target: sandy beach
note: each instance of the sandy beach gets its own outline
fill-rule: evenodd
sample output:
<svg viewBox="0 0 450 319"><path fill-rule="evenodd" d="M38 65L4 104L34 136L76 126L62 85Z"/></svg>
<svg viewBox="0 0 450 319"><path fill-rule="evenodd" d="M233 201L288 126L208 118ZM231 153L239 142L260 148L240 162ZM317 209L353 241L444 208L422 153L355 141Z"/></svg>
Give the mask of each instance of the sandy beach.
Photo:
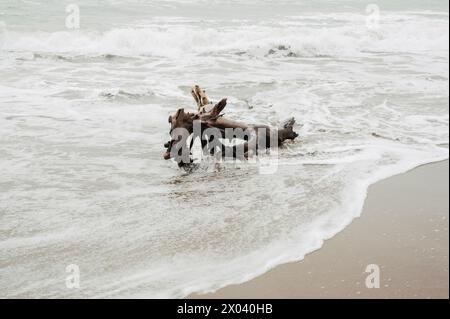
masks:
<svg viewBox="0 0 450 319"><path fill-rule="evenodd" d="M279 266L263 275L243 284L227 286L214 293L188 296L192 298L449 298L449 214L448 179L449 161L444 161L419 167L409 172L386 179L371 186L365 204L361 217L356 219L344 230L325 242L322 248L306 256L304 260ZM380 288L366 288L365 281L368 275L365 271L368 264L377 264L380 270Z"/></svg>

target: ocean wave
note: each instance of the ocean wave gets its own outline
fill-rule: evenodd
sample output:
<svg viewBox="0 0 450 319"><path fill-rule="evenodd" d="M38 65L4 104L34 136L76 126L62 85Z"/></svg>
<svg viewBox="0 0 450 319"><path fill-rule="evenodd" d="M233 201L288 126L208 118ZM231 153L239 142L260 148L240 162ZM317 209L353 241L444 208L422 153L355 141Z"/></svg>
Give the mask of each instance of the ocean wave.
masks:
<svg viewBox="0 0 450 319"><path fill-rule="evenodd" d="M385 16L377 29L368 29L365 25L364 16L342 15L338 24L335 17L326 16L321 18L322 23L308 24L308 16L291 18L286 21L261 23L219 28L205 21L205 25L180 24L150 24L142 27L116 28L104 32L84 31L33 32L27 33L7 30L0 34L0 49L4 51L27 51L45 53L68 53L76 55L91 55L112 58L116 56L137 56L142 55L161 56L181 59L187 55L237 53L268 57L280 56L287 57L354 56L358 56L370 51L419 53L426 51L434 51L448 54L448 19L432 19L425 15Z"/></svg>

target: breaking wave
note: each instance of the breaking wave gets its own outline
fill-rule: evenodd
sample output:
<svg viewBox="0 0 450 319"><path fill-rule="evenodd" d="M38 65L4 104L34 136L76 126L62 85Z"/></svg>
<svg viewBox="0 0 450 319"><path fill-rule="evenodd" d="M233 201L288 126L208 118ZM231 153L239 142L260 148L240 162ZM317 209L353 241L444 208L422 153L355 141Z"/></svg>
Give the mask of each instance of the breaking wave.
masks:
<svg viewBox="0 0 450 319"><path fill-rule="evenodd" d="M117 28L102 32L95 31L57 32L35 32L25 33L7 30L0 34L0 49L7 51L24 51L91 55L96 56L101 55L105 58L113 58L117 55L137 56L141 55L170 57L176 59L182 59L187 55L217 54L222 53L247 54L260 56L309 57L334 56L357 56L368 51L386 53L403 52L422 53L429 50L438 51L445 51L449 44L448 34L440 31L448 28L448 15L438 15L433 19L429 18L430 12L423 16L416 13L410 15L386 14L378 28L371 29L366 27L364 15L345 14L337 15L322 15L307 17L294 17L284 21L261 23L219 28L206 22L204 26L168 25L150 24L137 28ZM312 26L306 22L316 19L316 24Z"/></svg>

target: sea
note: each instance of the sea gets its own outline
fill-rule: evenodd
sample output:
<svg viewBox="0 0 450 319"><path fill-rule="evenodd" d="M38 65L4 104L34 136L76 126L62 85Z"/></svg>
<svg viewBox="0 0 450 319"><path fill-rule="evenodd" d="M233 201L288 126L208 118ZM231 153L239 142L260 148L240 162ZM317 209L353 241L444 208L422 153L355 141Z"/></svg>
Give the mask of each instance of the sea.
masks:
<svg viewBox="0 0 450 319"><path fill-rule="evenodd" d="M360 216L370 184L412 169L420 165L449 159L449 1L279 0L157 0L153 1L135 0L0 0L0 298L183 298L192 293L211 292L227 285L245 282L283 263L301 260ZM179 169L175 162L162 159L169 133L168 116L178 109L196 110L189 88L199 84L213 102L228 97L225 116L241 122L277 126L293 115L299 137L272 153L262 155L272 169L263 171L257 162L220 163L220 167L205 160L192 173Z"/></svg>

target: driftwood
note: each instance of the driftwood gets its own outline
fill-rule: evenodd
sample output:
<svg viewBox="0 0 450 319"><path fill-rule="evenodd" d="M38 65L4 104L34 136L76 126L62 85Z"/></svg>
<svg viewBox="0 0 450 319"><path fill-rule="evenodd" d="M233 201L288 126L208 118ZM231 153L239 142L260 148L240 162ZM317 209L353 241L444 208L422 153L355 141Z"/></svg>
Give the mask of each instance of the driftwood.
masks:
<svg viewBox="0 0 450 319"><path fill-rule="evenodd" d="M190 150L196 138L200 138L201 144L205 152L220 157L230 157L244 160L253 155L258 154L258 150L281 146L285 140L293 140L299 135L292 129L295 123L295 119L291 118L284 123L280 129L273 129L266 125L255 125L238 122L225 118L222 112L227 104L227 98L220 100L217 104L212 104L206 95L205 91L197 85L191 89L191 93L197 105L197 112L187 112L182 108L177 110L177 112L169 117L171 139L164 145L167 149L164 155L164 159L175 158L181 168L192 162ZM231 146L226 146L220 139L237 140L243 140L243 143ZM187 142L187 136L194 134L189 145ZM194 127L197 128L194 133Z"/></svg>

